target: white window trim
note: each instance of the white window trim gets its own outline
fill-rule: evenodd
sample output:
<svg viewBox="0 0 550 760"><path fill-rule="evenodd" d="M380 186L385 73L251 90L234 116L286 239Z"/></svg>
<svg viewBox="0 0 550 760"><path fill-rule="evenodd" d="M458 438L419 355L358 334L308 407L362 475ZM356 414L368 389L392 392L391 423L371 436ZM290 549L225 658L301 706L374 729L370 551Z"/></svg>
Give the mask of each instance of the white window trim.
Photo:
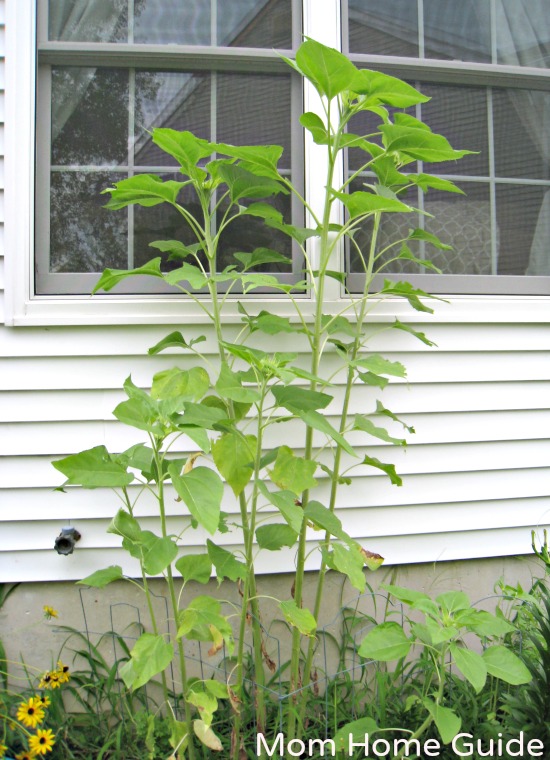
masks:
<svg viewBox="0 0 550 760"><path fill-rule="evenodd" d="M206 322L204 312L182 296L35 296L33 284L34 256L34 174L36 59L36 17L35 0L6 0L6 111L5 134L5 261L6 274L5 295L5 324L9 326L142 324L180 324L185 321ZM435 313L432 317L412 311L403 300L389 300L380 305L375 319L390 321L396 316L415 322L483 322L550 323L550 296L501 296L465 295L449 297L446 303L435 303ZM304 29L306 34L333 47L340 47L340 25L339 0L304 0ZM317 206L325 182L326 170L322 148L315 146L308 133L305 138L306 186L311 202ZM283 297L247 296L247 300L289 316L294 314L293 306ZM347 301L336 282L331 282L331 289L327 294L327 312L339 312ZM229 322L240 322L236 297L226 306L225 319ZM303 96L306 110L316 110L316 93L307 85ZM306 313L312 309L311 299L305 298L302 304Z"/></svg>

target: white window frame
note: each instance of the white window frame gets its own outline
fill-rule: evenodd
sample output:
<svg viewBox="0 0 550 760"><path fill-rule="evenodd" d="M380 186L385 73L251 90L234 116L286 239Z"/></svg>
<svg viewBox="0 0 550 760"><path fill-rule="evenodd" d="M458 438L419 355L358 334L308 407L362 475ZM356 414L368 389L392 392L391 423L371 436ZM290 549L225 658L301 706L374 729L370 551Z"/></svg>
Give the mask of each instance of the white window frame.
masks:
<svg viewBox="0 0 550 760"><path fill-rule="evenodd" d="M176 295L158 295L35 296L33 282L34 260L34 202L36 79L36 0L6 0L5 227L5 325L12 326L142 324L180 324L184 321L200 323L206 319L202 311L187 299ZM459 322L550 322L549 296L512 296L456 295L437 305L432 318L412 312L406 303L398 299L385 301L378 310L377 320L388 321L397 316L413 321ZM340 0L304 0L304 33L332 47L341 48ZM306 134L304 148L306 168L305 185L310 202L316 207L320 204L326 173L324 150ZM294 311L287 299L263 294L246 297L249 301L291 317ZM348 299L337 282L331 280L327 296L327 312L338 312ZM304 90L304 110L318 110L316 91L306 83ZM227 322L240 322L236 296L228 305L225 315ZM312 309L311 299L305 297L303 307L306 313ZM343 252L338 252L334 266L343 266ZM310 253L315 258L316 240L312 239Z"/></svg>

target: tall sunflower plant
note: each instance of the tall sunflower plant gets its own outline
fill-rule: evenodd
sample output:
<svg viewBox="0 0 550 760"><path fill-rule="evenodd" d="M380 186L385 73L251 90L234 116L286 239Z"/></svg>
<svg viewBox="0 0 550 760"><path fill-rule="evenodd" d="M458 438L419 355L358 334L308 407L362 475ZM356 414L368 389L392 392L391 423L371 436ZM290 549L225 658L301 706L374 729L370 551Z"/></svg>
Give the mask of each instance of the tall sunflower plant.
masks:
<svg viewBox="0 0 550 760"><path fill-rule="evenodd" d="M298 736L304 720L312 669L326 571L342 572L359 592L365 591L365 568L375 570L383 560L373 547L364 547L346 532L338 515L339 493L350 481L350 472L380 471L396 486L403 484L394 467L367 452L382 441L400 447L406 444L383 424L414 430L378 401L371 415L352 411L364 406L365 394L383 390L390 380L406 378L406 367L369 350L370 316L380 302L404 299L416 311L431 313L429 295L405 282L374 277L396 262L434 270L434 264L413 254L417 240L436 250L450 247L416 225L389 244L378 241L385 215L419 214L404 198L409 189L461 192L452 182L412 170L417 164L459 159L470 151L458 150L407 111L429 99L412 86L391 76L355 67L344 55L308 38L287 65L316 88L320 111L302 114L300 123L326 155L327 174L320 208L313 208L278 166L283 149L278 146L233 146L165 128L154 129L151 140L181 167L179 182L141 173L108 187L108 210L166 205L182 216L193 242L161 239L150 244L160 254L135 270L105 270L93 293L112 291L125 278L154 277L187 296L204 314L212 330L196 338L175 330L149 349L149 355L183 353L184 359L153 375L150 388L138 387L129 376L124 385L125 398L113 411L115 418L138 432L134 446L116 454L101 445L54 462L70 487L113 488L121 503L108 528L140 567L142 589L150 612L150 630L139 637L121 674L128 689L136 689L153 679L160 679L167 705L171 700L166 670L176 661L179 680L172 729L173 757L196 759L201 744L235 759L242 758L248 648L244 641L251 638L255 725L262 732L267 721L266 670L268 665L256 568L259 553L285 551L295 554L295 580L287 598L275 600L291 637L286 737ZM260 223L290 240L303 262L304 279L289 285L264 270L291 265L287 254L263 247L235 253L231 264L220 268L222 237L237 221ZM206 639L212 653L227 651L235 663L226 682L189 677L188 646ZM212 575L239 585L243 603L228 616L219 601L206 594L187 598L184 587L190 582L207 583ZM351 293L333 263L345 246L365 274L363 292ZM264 292L267 288L293 309L291 317L256 309L254 300L240 301L237 294ZM149 579L164 577L175 631L159 619L151 598ZM95 572L80 582L97 589L129 578L118 565ZM311 609L304 605L305 560L315 551L319 578ZM282 196L291 196L303 206L307 227L293 225L275 206ZM230 747L225 745L213 726L220 701L228 700L232 717ZM358 168L343 181L337 175L342 153L350 149L358 158ZM327 282L337 279L344 293L336 312L327 305ZM353 117L366 112L375 124L367 135L351 132ZM397 318L383 329L405 331L428 346L431 340ZM240 331L223 318L229 303L237 301L241 319ZM157 520L139 518L142 497L157 503ZM201 546L197 554L181 548L183 534L195 530L198 537L185 543ZM269 343L284 347L291 342L293 351L269 351ZM310 358L306 369L298 358L304 353ZM342 223L333 222L341 208Z"/></svg>

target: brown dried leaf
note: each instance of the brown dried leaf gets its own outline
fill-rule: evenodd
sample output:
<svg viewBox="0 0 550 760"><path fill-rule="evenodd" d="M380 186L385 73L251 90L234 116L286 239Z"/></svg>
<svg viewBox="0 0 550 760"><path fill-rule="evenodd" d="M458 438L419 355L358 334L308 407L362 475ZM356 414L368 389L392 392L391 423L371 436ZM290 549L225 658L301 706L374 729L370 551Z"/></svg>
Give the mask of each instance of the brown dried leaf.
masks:
<svg viewBox="0 0 550 760"><path fill-rule="evenodd" d="M264 643L262 640L261 649L262 653L265 663L270 671L270 672L274 673L276 670L276 663L271 658L268 654Z"/></svg>
<svg viewBox="0 0 550 760"><path fill-rule="evenodd" d="M187 460L183 470L183 474L186 474L190 472L193 468L194 464L198 457L200 457L202 452L198 452L194 454L190 456L189 456Z"/></svg>

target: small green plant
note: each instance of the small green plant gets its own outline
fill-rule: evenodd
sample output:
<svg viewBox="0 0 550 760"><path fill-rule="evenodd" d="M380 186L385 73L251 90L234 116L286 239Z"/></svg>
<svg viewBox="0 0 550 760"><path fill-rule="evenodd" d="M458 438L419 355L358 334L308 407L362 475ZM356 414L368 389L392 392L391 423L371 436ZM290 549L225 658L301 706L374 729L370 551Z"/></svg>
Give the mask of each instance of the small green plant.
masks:
<svg viewBox="0 0 550 760"><path fill-rule="evenodd" d="M515 630L513 625L501 617L473 607L465 593L458 591L445 592L433 599L424 593L388 584L386 591L408 608L405 625L389 620L374 627L365 637L359 647L359 654L367 659L380 662L398 661L402 664L411 654L414 648L420 648L422 678L417 680L418 691L407 696L406 711L413 708L424 713L424 719L410 734L410 740L420 739L434 723L444 744L450 743L461 731L461 719L454 706L457 684L450 690L451 669L455 669L478 695L484 690L489 676L517 686L531 682L531 673L519 657L502 643L493 643L495 639L501 640ZM381 728L369 717L365 722L365 731L375 734ZM485 647L480 652L471 647L474 642ZM405 755L400 752L395 755L399 759ZM339 732L345 735L346 726Z"/></svg>
<svg viewBox="0 0 550 760"><path fill-rule="evenodd" d="M377 290L373 278L397 260L434 270L433 264L412 252L418 242L441 249L449 247L422 228L411 228L406 235L379 250L378 235L384 215L417 212L403 200L409 187L461 193L453 183L416 170L416 164L458 159L469 151L454 150L445 138L405 111L429 99L407 83L378 72L357 69L343 54L308 39L287 64L311 83L319 95L319 112L302 114L301 124L327 153L327 172L322 207L314 209L277 167L283 149L277 146L236 146L212 142L169 129L155 129L151 139L180 166L181 181L165 181L154 175L137 175L109 187L108 209L168 204L186 221L193 242L160 239L150 245L162 254L136 270L105 270L94 291L109 291L128 276L156 277L187 295L208 318L217 350L200 353L206 335L191 339L176 330L148 351L152 356L167 350L193 354L199 363L157 372L148 391L136 386L130 376L123 386L127 397L113 412L119 421L140 431L136 444L120 454L99 446L53 463L70 486L114 488L121 504L109 527L138 565L152 628L139 637L120 673L127 688L135 690L159 676L171 725L173 756L195 758L198 745L239 758L244 751L245 641L251 628L255 731L266 730L270 706L266 699L266 654L255 566L258 551L295 550L296 570L292 596L276 601L292 637L285 733L289 741L303 729L310 690L299 687L311 682L316 635L327 570L341 571L360 593L365 590L365 566L376 570L383 558L362 546L345 531L337 515L338 493L355 468L374 468L400 487L401 479L393 467L351 444L350 435L363 434L365 445L381 441L404 447L405 439L383 427L385 422L415 432L379 401L370 413L354 413L354 396L368 389L382 391L391 378L405 378L405 366L367 350L373 331L400 330L431 346L428 337L398 320L376 329L370 326L370 313L381 300L403 298L416 310L429 313L428 294L405 283L387 279ZM278 251L262 248L234 253L234 261L219 271L224 233L242 217L259 221L291 240L302 256L305 279L289 286L261 269L288 266L289 258ZM209 641L212 656L224 648L235 664L226 683L188 678L185 646L194 641ZM270 288L296 308L292 320L240 302L241 331L228 333L223 311L228 302L259 288ZM219 601L208 596L186 597L186 583L206 583L212 574L241 585L242 605L227 617ZM363 267L365 282L362 293L351 293L333 263L346 245ZM174 633L155 615L147 579L161 575L165 577ZM304 370L296 352L269 352L258 346L255 338L281 334L307 350L311 364ZM290 194L303 204L310 227L295 226L272 205L273 198ZM319 582L312 609L305 607L303 593L306 558L314 550L319 553ZM144 495L155 499L159 514L155 530L145 529L138 518L138 500ZM228 705L233 717L229 745L224 747L213 727L220 704ZM199 554L181 554L179 544L187 531L198 528L210 536ZM336 171L344 150L362 155L361 167L342 183ZM98 588L125 577L119 565L96 572L81 582ZM368 110L380 123L368 134L353 134L353 117ZM345 293L336 310L326 305L326 284L336 278ZM165 672L175 658L180 676L176 696L171 700ZM272 431L282 426L297 447L273 444ZM243 548L231 553L214 537L235 530L232 542ZM193 207L179 202L181 191L194 195ZM345 209L345 221L334 223L336 207ZM180 503L180 517L171 517L174 496ZM330 406L339 423L334 427L324 412ZM358 241L367 227L369 242L364 250ZM363 177L362 189L349 191ZM321 478L329 485L322 497ZM342 392L333 392L337 377Z"/></svg>

